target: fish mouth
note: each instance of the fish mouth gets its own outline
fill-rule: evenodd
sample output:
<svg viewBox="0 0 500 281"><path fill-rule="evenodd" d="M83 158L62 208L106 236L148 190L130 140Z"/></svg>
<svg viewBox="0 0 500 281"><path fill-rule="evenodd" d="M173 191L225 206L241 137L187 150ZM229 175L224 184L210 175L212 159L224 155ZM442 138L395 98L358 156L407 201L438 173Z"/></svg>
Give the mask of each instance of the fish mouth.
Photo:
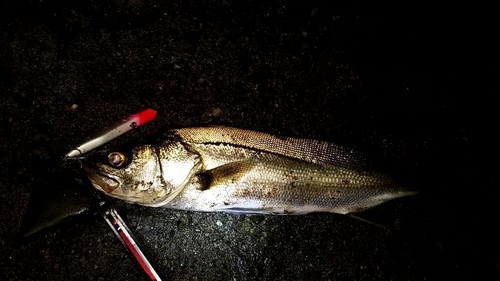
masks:
<svg viewBox="0 0 500 281"><path fill-rule="evenodd" d="M92 165L84 164L83 166L86 172L87 172L87 176L94 186L96 188L108 193L111 193L121 186L123 182L120 178L114 175L105 172L101 170L96 168Z"/></svg>

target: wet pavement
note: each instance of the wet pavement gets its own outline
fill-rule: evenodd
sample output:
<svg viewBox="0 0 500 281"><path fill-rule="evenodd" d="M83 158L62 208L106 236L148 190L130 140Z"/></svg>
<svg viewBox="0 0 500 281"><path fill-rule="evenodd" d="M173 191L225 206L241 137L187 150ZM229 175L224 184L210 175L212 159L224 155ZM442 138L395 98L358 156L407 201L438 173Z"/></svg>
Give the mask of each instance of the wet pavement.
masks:
<svg viewBox="0 0 500 281"><path fill-rule="evenodd" d="M30 199L38 203L50 191L52 200L39 203L40 208L54 207L63 213L75 206L82 210L89 201L84 192L47 188L39 180L42 176L60 171L61 157L75 144L93 132L128 115L151 107L158 111L158 118L146 128L218 124L290 136L327 140L365 151L397 166L400 173L415 181L422 193L390 204L390 213L398 229L387 230L340 214L314 214L303 216L255 216L186 212L126 204L114 199L113 203L148 249L168 280L496 280L500 279L499 230L494 230L499 196L498 164L492 163L499 155L493 135L498 120L492 94L499 91L493 80L491 17L486 13L479 16L465 8L457 12L417 6L377 6L325 4L321 1L112 1L7 1L0 4L0 154L1 172L0 193L1 280L143 280L143 276L102 218L89 213L24 240L16 239ZM55 184L65 182L54 177ZM135 136L133 132L121 140Z"/></svg>

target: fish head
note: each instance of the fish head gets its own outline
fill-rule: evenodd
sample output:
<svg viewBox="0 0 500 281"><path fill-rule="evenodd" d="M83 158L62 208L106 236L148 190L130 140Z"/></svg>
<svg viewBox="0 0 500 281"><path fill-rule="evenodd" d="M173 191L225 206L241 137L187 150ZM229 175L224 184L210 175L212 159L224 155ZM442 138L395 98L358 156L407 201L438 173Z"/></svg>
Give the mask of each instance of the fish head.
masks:
<svg viewBox="0 0 500 281"><path fill-rule="evenodd" d="M151 144L142 144L135 146L127 145L113 149L98 152L83 163L87 176L94 187L110 196L129 202L150 206L160 206L169 202L182 190L197 162L197 156L178 144L173 143L162 146Z"/></svg>

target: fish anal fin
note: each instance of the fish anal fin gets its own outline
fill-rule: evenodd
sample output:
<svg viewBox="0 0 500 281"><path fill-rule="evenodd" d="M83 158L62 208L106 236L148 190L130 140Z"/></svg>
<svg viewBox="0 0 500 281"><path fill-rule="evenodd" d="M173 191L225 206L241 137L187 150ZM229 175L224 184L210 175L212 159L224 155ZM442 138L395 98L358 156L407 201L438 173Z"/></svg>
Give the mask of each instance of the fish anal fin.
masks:
<svg viewBox="0 0 500 281"><path fill-rule="evenodd" d="M257 162L250 160L245 160L241 161L238 161L225 164L212 169L208 170L198 173L198 177L201 183L201 189L205 190L218 185L223 185L233 183L238 181L252 170L255 166Z"/></svg>
<svg viewBox="0 0 500 281"><path fill-rule="evenodd" d="M359 209L352 212L347 215L360 220L383 228L392 230L396 230L400 229L400 223L397 212L399 203L396 201L391 201L369 208Z"/></svg>
<svg viewBox="0 0 500 281"><path fill-rule="evenodd" d="M373 220L366 218L362 215L360 215L356 213L350 213L346 215L357 219L370 224L383 228L386 228L386 226Z"/></svg>

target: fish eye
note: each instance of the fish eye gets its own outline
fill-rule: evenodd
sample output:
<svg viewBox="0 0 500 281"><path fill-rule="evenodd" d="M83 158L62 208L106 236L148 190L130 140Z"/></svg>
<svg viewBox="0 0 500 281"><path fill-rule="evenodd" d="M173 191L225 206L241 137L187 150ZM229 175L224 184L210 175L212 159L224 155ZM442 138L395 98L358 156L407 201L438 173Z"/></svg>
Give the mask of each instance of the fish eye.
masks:
<svg viewBox="0 0 500 281"><path fill-rule="evenodd" d="M108 156L108 160L110 165L117 168L123 166L127 161L127 159L125 155L119 152L111 152Z"/></svg>

